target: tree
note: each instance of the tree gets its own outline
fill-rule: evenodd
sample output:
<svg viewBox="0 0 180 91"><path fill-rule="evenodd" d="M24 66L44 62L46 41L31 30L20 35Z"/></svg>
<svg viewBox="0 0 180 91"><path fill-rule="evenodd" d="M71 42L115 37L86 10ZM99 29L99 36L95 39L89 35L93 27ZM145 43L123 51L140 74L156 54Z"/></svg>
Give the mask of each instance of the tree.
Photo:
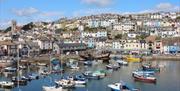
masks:
<svg viewBox="0 0 180 91"><path fill-rule="evenodd" d="M117 34L115 37L115 39L122 39L122 34Z"/></svg>
<svg viewBox="0 0 180 91"><path fill-rule="evenodd" d="M140 34L142 35L136 36L136 39L138 39L142 40L146 38L147 36L148 38L148 36L144 34Z"/></svg>
<svg viewBox="0 0 180 91"><path fill-rule="evenodd" d="M7 27L9 28L6 28L4 32L6 33L10 31L11 31L11 27Z"/></svg>

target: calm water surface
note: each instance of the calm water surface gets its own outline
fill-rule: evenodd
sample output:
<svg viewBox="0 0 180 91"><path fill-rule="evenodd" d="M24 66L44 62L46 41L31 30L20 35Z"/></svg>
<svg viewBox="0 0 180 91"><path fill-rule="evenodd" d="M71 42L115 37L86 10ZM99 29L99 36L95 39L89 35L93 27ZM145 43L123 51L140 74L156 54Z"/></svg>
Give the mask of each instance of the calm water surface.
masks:
<svg viewBox="0 0 180 91"><path fill-rule="evenodd" d="M157 64L161 65L165 65L165 67L161 68L161 72L160 73L155 75L157 78L157 82L156 84L137 82L135 82L131 74L133 70L135 70L140 67L139 65L141 64L137 63L131 63L127 66L124 66L119 69L120 70L114 71L108 70L108 76L103 79L99 80L89 80L87 86L85 87L80 87L68 90L69 91L111 91L107 86L108 84L120 81L121 80L122 80L133 86L133 87L141 89L141 91L180 91L180 61L156 61ZM56 74L43 78L38 79L40 80L34 80L30 82L29 82L27 86L20 86L20 90L23 91L42 91L42 86L45 85L52 85L55 83L52 81L56 80L60 79L60 78L62 74ZM66 72L62 75L66 75L72 73L79 73L84 71L85 70L92 70L101 69L105 69L105 63L97 65L95 65L91 67L84 67L83 65L79 71L74 70L66 69ZM8 91L19 91L17 87L10 90L5 90ZM5 91L2 89L0 89L0 91ZM2 78L0 79L6 79L4 78L0 77Z"/></svg>

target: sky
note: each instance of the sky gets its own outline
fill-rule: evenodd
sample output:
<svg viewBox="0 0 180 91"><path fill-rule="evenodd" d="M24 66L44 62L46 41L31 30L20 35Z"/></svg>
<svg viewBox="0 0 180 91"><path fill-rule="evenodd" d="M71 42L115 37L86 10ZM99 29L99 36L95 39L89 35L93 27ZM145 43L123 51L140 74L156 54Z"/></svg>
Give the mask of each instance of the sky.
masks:
<svg viewBox="0 0 180 91"><path fill-rule="evenodd" d="M6 28L10 25L11 21L12 20L16 20L19 26L33 21L49 21L58 20L59 18L66 17L70 18L83 16L88 15L104 13L114 13L121 14L142 13L150 12L165 11L176 11L180 12L180 0L0 0L0 29L2 29Z"/></svg>

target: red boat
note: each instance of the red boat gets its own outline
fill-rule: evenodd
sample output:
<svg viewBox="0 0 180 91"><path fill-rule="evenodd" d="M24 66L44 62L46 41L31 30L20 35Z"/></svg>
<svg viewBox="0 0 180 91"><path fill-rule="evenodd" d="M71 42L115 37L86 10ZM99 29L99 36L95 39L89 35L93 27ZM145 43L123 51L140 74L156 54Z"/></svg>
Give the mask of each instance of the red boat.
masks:
<svg viewBox="0 0 180 91"><path fill-rule="evenodd" d="M137 81L145 82L152 83L156 83L156 77L153 76L148 74L133 74L134 79Z"/></svg>

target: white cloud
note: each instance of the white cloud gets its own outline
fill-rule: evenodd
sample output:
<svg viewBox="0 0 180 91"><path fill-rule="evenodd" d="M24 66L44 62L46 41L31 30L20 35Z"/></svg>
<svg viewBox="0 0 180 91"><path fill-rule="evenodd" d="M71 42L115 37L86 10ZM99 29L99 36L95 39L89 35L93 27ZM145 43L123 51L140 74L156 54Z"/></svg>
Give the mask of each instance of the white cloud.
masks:
<svg viewBox="0 0 180 91"><path fill-rule="evenodd" d="M36 14L40 11L38 9L31 7L27 7L29 8L16 9L12 9L12 11L15 15L20 16L30 16L34 14Z"/></svg>
<svg viewBox="0 0 180 91"><path fill-rule="evenodd" d="M121 14L125 15L126 14L137 14L146 13L150 13L162 11L169 12L180 11L180 6L173 5L170 3L162 3L158 4L153 8L140 11L134 12L122 12Z"/></svg>
<svg viewBox="0 0 180 91"><path fill-rule="evenodd" d="M11 25L11 21L9 20L0 20L0 29L4 29Z"/></svg>
<svg viewBox="0 0 180 91"><path fill-rule="evenodd" d="M83 9L76 11L73 12L73 17L78 17L88 15L93 15L105 13L115 13L113 14L118 13L120 12L113 10L110 8L103 8L95 9L97 8L92 8L90 9Z"/></svg>
<svg viewBox="0 0 180 91"><path fill-rule="evenodd" d="M111 4L112 4L113 0L81 0L83 3L87 4L94 5L102 7L107 6Z"/></svg>
<svg viewBox="0 0 180 91"><path fill-rule="evenodd" d="M180 10L180 6L173 5L170 3L166 3L168 2L164 3L161 3L157 5L156 4L155 10L158 11L176 11Z"/></svg>
<svg viewBox="0 0 180 91"><path fill-rule="evenodd" d="M39 15L46 16L61 16L65 13L61 12L52 11L50 12L41 12L41 14Z"/></svg>

